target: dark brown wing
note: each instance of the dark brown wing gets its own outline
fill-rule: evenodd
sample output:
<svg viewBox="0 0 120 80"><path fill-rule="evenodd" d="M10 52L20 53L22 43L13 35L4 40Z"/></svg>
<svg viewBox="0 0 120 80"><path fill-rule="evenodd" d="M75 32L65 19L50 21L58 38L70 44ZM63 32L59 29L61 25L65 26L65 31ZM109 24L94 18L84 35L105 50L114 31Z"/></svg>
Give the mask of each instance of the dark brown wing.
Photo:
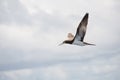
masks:
<svg viewBox="0 0 120 80"><path fill-rule="evenodd" d="M76 36L75 34L74 40L82 41L83 42L85 34L86 34L86 32L88 21L89 14L87 12L81 21L77 29Z"/></svg>

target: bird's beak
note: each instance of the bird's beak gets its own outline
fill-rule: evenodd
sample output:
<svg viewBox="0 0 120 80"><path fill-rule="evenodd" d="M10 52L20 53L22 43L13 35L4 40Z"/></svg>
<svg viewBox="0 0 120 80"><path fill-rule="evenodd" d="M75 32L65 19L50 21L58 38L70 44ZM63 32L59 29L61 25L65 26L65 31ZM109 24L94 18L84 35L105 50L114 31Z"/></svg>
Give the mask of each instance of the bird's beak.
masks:
<svg viewBox="0 0 120 80"><path fill-rule="evenodd" d="M62 43L57 46L60 46L64 44L65 43Z"/></svg>

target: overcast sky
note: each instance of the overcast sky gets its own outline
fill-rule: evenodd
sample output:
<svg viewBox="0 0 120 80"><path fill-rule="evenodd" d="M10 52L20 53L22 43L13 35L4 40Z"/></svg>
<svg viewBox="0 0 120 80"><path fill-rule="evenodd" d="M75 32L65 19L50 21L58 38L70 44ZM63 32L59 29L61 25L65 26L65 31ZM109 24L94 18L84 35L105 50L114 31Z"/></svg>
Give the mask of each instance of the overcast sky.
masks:
<svg viewBox="0 0 120 80"><path fill-rule="evenodd" d="M0 80L119 80L120 78L120 50L120 25L119 27L120 21L120 1L118 0L62 0L0 0ZM63 40L67 39L67 34L70 32L75 34L78 25L81 20L87 11L89 14L89 19L87 31L84 41L96 44L96 46L84 46L84 47L72 45L66 45L58 46Z"/></svg>

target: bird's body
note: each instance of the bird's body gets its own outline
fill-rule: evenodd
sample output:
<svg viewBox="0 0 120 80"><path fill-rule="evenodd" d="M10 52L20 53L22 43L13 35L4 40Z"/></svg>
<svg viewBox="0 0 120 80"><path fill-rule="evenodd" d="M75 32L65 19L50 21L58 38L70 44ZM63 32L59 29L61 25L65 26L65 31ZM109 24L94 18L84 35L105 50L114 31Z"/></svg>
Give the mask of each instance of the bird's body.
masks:
<svg viewBox="0 0 120 80"><path fill-rule="evenodd" d="M89 45L95 45L93 44L87 43L83 41L85 36L88 22L88 18L89 14L87 12L81 21L77 29L75 36L74 36L70 33L68 33L68 36L69 40L62 41L64 42L61 44L69 44L82 46Z"/></svg>
<svg viewBox="0 0 120 80"><path fill-rule="evenodd" d="M74 40L72 44L74 45L85 46L84 42L76 40Z"/></svg>

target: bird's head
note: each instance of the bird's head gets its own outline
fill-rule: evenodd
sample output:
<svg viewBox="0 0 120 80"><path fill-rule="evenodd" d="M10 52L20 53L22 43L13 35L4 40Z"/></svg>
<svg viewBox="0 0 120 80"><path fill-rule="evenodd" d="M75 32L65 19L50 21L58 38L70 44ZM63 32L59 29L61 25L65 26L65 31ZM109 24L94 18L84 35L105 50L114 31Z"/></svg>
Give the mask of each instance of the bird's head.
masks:
<svg viewBox="0 0 120 80"><path fill-rule="evenodd" d="M58 45L60 46L66 43L66 41L64 41L60 44Z"/></svg>
<svg viewBox="0 0 120 80"><path fill-rule="evenodd" d="M65 44L72 44L72 41L68 40L63 41L60 45L59 43L59 46Z"/></svg>

